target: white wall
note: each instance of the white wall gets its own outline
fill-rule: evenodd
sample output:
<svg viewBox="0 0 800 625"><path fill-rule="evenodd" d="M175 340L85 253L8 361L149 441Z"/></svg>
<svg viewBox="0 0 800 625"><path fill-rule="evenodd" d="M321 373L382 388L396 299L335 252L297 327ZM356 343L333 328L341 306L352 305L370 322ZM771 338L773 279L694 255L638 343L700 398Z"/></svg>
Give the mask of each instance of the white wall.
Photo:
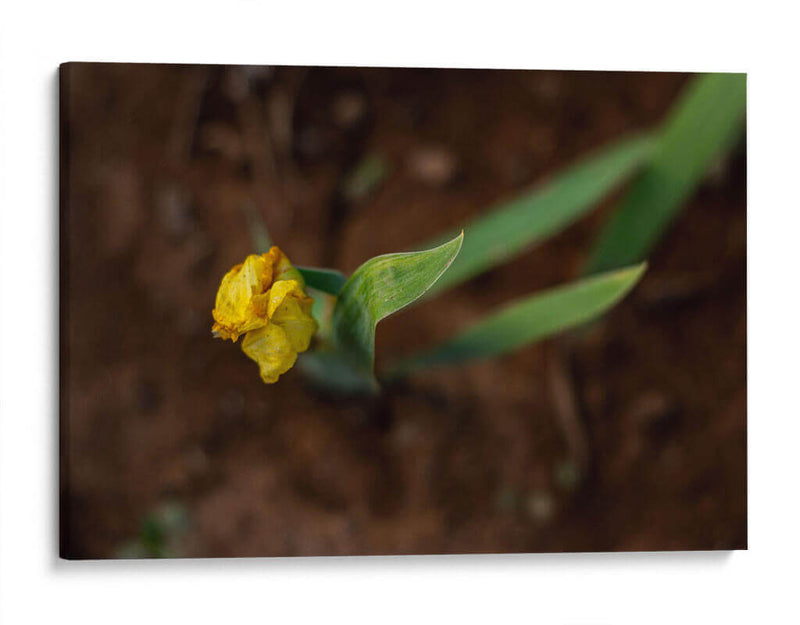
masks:
<svg viewBox="0 0 800 625"><path fill-rule="evenodd" d="M798 548L798 364L797 295L798 171L798 100L796 24L777 3L762 1L746 12L741 3L692 1L552 3L543 8L520 2L453 3L449 8L418 0L395 3L333 1L315 8L285 1L273 9L258 1L152 1L124 2L71 0L67 2L5 2L0 10L0 163L0 254L0 366L0 623L241 622L247 620L385 622L434 621L600 623L788 622L800 612L794 597ZM75 563L57 562L56 365L57 240L56 67L68 60L608 69L748 71L749 75L749 327L750 551L730 554L621 554L476 557Z"/></svg>

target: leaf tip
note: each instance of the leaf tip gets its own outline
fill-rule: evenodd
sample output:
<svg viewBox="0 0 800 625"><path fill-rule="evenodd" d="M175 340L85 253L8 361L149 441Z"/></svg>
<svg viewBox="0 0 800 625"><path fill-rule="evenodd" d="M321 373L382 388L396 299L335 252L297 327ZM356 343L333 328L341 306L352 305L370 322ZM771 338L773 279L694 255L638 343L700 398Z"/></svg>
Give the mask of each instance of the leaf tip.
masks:
<svg viewBox="0 0 800 625"><path fill-rule="evenodd" d="M465 234L465 230L462 228L460 232L450 243L457 243L457 250L456 255L460 250L461 246L462 246Z"/></svg>
<svg viewBox="0 0 800 625"><path fill-rule="evenodd" d="M454 239L444 245L449 246L454 246L454 249L450 258L445 268L442 273L447 270L451 266L455 259L458 255L462 247L464 238L464 230L462 229L460 233Z"/></svg>
<svg viewBox="0 0 800 625"><path fill-rule="evenodd" d="M622 268L616 271L616 274L623 285L621 291L623 296L633 289L641 280L649 267L648 261L643 261L637 264Z"/></svg>

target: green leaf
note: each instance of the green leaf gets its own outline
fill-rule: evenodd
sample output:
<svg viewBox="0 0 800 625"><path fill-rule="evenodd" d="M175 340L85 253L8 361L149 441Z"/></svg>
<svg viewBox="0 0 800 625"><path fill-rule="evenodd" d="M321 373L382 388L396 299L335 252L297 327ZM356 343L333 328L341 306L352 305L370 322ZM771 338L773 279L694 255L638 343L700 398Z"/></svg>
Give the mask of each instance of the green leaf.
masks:
<svg viewBox="0 0 800 625"><path fill-rule="evenodd" d="M385 158L379 154L370 154L358 163L354 169L346 176L343 185L343 196L350 201L359 201L367 198L379 187L389 173L389 166Z"/></svg>
<svg viewBox="0 0 800 625"><path fill-rule="evenodd" d="M603 313L624 297L641 278L646 268L646 262L639 265L581 280L538 293L510 304L438 347L402 362L390 371L395 375L439 365L493 357L517 350L529 344L586 322Z"/></svg>
<svg viewBox="0 0 800 625"><path fill-rule="evenodd" d="M653 155L648 165L637 178L599 237L590 256L586 273L596 273L642 260L658 240L688 197L695 189L713 161L727 150L740 133L746 105L746 74L707 74L694 79L663 125L657 137Z"/></svg>
<svg viewBox="0 0 800 625"><path fill-rule="evenodd" d="M341 290L333 314L334 343L336 349L356 370L372 374L374 362L374 342L376 325L382 319L406 306L424 294L442 275L449 267L460 250L464 236L463 232L451 241L435 248L417 252L387 254L370 259L356 270Z"/></svg>
<svg viewBox="0 0 800 625"><path fill-rule="evenodd" d="M347 280L346 276L338 271L330 269L303 267L298 266L296 267L303 277L307 286L334 296L338 295Z"/></svg>
<svg viewBox="0 0 800 625"><path fill-rule="evenodd" d="M465 238L463 248L453 265L431 290L431 294L453 287L525 251L562 230L595 207L604 196L631 176L650 154L651 141L649 136L638 136L612 144L562 172L555 178L489 210L489 214L479 217L465 228Z"/></svg>
<svg viewBox="0 0 800 625"><path fill-rule="evenodd" d="M316 389L337 396L354 396L375 395L379 390L379 385L373 374L357 368L350 362L337 353L320 349L300 354L298 361L298 366Z"/></svg>

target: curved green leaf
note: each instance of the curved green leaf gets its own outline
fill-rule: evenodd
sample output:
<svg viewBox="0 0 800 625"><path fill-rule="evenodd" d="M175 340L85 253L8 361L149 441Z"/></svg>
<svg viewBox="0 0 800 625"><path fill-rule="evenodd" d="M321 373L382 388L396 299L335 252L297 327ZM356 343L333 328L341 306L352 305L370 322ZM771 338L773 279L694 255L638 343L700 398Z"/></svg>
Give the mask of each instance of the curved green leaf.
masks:
<svg viewBox="0 0 800 625"><path fill-rule="evenodd" d="M357 269L341 290L333 314L334 343L337 350L358 370L372 374L374 361L374 342L376 324L382 319L406 306L424 294L442 275L449 267L460 250L464 236L463 232L452 240L435 248L418 252L387 254L370 259Z"/></svg>
<svg viewBox="0 0 800 625"><path fill-rule="evenodd" d="M338 295L347 280L346 276L340 272L332 269L304 267L296 267L303 277L307 286L334 296Z"/></svg>
<svg viewBox="0 0 800 625"><path fill-rule="evenodd" d="M595 244L585 271L589 274L622 266L644 259L704 176L713 160L726 151L740 133L746 105L746 74L707 74L694 79L663 125L656 139L652 157L647 166L635 180Z"/></svg>
<svg viewBox="0 0 800 625"><path fill-rule="evenodd" d="M606 311L625 296L641 278L646 268L646 262L639 265L581 280L538 293L508 305L437 348L402 362L390 371L394 374L403 373L439 365L498 356L521 348L529 344L588 321Z"/></svg>
<svg viewBox="0 0 800 625"><path fill-rule="evenodd" d="M651 153L652 144L650 136L638 136L612 144L560 173L555 178L489 210L487 214L476 219L464 229L466 234L463 248L453 265L431 290L430 294L437 293L461 283L495 266L503 263L562 230L595 207L602 198L632 175Z"/></svg>

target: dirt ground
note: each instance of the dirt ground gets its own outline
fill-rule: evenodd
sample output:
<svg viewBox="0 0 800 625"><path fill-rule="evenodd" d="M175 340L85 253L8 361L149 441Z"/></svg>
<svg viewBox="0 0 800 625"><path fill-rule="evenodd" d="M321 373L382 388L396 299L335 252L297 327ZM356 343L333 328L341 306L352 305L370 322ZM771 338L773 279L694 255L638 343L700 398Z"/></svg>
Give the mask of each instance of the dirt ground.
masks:
<svg viewBox="0 0 800 625"><path fill-rule="evenodd" d="M334 400L310 388L296 368L268 387L237 346L210 337L211 311L221 275L252 251L246 207L261 212L274 239L296 264L335 267L349 273L370 256L413 248L607 143L660 121L688 79L682 74L269 68L136 65L70 65L62 70L61 339L62 413L61 554L71 558L107 558L121 555L260 556L746 548L746 203L744 141L713 170L652 257L650 270L635 292L598 324L500 359L417 375L376 400ZM380 323L377 335L378 364L439 341L509 299L574 278L618 193L587 218L513 262ZM349 184L355 166L371 154L386 163L386 176L373 188L355 194Z"/></svg>

